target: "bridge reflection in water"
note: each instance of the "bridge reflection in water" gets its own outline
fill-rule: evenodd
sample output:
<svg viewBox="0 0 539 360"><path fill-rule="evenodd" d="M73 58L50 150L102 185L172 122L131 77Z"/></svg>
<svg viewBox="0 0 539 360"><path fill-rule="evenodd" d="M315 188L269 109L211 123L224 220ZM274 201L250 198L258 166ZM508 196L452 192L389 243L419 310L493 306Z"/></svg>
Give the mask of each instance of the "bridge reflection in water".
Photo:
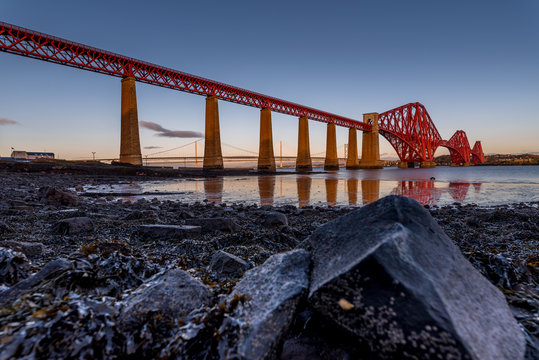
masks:
<svg viewBox="0 0 539 360"><path fill-rule="evenodd" d="M207 202L218 204L225 202L255 202L262 206L277 206L287 204L292 204L301 207L312 205L333 207L339 205L359 206L374 202L382 196L391 194L400 195L412 198L424 205L433 205L443 202L447 203L452 201L461 202L465 201L471 185L475 194L480 194L482 183L465 183L455 182L445 183L430 181L396 181L362 180L355 178L342 179L336 175L328 174L324 179L301 174L296 176L280 176L268 175L231 180L218 177L203 180L204 197ZM198 193L198 185L193 189L194 193Z"/></svg>

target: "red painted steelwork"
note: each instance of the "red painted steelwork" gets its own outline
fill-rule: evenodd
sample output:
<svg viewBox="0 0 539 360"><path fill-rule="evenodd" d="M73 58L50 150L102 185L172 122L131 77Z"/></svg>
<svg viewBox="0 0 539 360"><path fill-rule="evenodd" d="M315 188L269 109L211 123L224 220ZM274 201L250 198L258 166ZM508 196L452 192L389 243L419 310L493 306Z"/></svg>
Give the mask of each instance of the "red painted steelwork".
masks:
<svg viewBox="0 0 539 360"><path fill-rule="evenodd" d="M442 141L440 145L445 147L449 149L452 163L457 164L470 163L470 159L471 151L468 140L466 134L463 130L458 130L450 139L446 141Z"/></svg>
<svg viewBox="0 0 539 360"><path fill-rule="evenodd" d="M195 94L209 96L215 96L222 100L259 108L268 108L272 111L300 117L304 116L310 119L365 131L371 131L371 125L355 120L261 94L229 85L142 61L38 32L2 22L0 22L0 51L29 57L86 70L119 77L132 77L141 82Z"/></svg>
<svg viewBox="0 0 539 360"><path fill-rule="evenodd" d="M471 158L473 164L483 164L484 162L484 154L482 148L481 142L480 141L476 141L473 148L472 147L471 153L472 157Z"/></svg>
<svg viewBox="0 0 539 360"><path fill-rule="evenodd" d="M408 162L432 161L434 154L442 139L424 106L419 103L410 103L399 107L379 114L379 133L389 141L396 151L401 161Z"/></svg>

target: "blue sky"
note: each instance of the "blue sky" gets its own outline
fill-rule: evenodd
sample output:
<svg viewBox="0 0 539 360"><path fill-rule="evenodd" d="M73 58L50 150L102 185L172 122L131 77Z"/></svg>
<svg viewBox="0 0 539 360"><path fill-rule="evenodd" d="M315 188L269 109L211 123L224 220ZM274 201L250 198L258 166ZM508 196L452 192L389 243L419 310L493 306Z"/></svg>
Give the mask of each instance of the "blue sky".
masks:
<svg viewBox="0 0 539 360"><path fill-rule="evenodd" d="M456 130L465 129L471 144L481 139L485 153L539 152L539 2L535 0L489 1L251 1L95 1L91 2L3 0L0 4L0 20L68 39L356 119L366 112L381 112L411 102L419 101L425 105L443 138L448 139ZM53 151L63 158L90 158L94 150L98 158L117 157L119 152L120 120L120 79L8 54L0 52L0 119L11 119L19 124L0 125L0 156L8 156L11 148L33 151ZM204 131L204 97L137 83L139 120L155 122L170 130ZM258 152L259 109L219 102L222 143ZM296 154L297 118L273 113L273 128L276 151L281 140L286 154ZM184 145L194 139L157 137L152 130L141 129L142 147L155 146L161 149L143 150L143 155ZM310 121L311 151L314 155L325 150L325 124ZM347 140L347 129L339 128L337 134L340 155ZM396 156L388 142L381 139L381 151L387 158ZM165 155L193 155L193 145ZM242 154L227 145L223 145L224 155Z"/></svg>

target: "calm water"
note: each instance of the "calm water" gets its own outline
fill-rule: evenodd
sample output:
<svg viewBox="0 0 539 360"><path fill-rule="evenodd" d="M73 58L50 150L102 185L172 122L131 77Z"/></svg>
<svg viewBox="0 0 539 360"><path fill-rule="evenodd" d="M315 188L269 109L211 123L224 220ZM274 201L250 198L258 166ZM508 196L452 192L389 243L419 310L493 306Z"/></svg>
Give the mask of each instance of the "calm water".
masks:
<svg viewBox="0 0 539 360"><path fill-rule="evenodd" d="M457 202L484 205L494 205L523 202L539 202L539 166L499 166L495 167L439 167L431 169L409 169L387 168L379 170L343 170L332 172L318 172L306 175L282 172L282 175L274 175L239 177L223 177L203 179L185 179L128 183L110 186L90 187L86 191L133 193L134 196L123 197L124 200L135 200L141 197L136 195L146 192L155 193L161 199L179 200L183 202L207 201L217 203L243 203L265 205L277 205L292 204L297 206L318 205L328 206L341 205L359 205L368 203L390 194L396 194L411 197L424 204L435 205L443 205ZM155 195L145 195L146 199Z"/></svg>

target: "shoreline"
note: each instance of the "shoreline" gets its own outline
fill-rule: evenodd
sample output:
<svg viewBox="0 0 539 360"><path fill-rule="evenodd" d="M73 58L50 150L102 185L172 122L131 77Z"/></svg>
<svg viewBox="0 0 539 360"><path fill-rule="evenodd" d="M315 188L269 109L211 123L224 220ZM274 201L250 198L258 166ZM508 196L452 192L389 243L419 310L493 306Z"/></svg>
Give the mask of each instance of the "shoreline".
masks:
<svg viewBox="0 0 539 360"><path fill-rule="evenodd" d="M96 185L123 181L127 177L140 180L138 174L123 169L115 173L86 174L87 168L54 168L58 164L35 168L26 173L23 167L6 167L0 164L0 178L3 185L0 189L0 246L14 253L23 253L25 259L14 262L13 278L2 286L5 290L44 268L46 264L64 258L75 263L75 268L67 272L70 281L58 279L35 288L30 293L34 301L39 293L38 309L26 301L15 308L4 308L0 313L0 328L9 339L25 344L33 339L21 338L23 330L31 326L46 345L54 347L48 333L59 324L56 315L65 309L80 309L90 301L108 309L111 321L116 321L123 303L136 288L148 282L151 276L170 268L183 269L210 286L216 299L229 293L241 276L224 279L211 269L213 255L222 250L241 259L247 264L243 271L260 265L272 255L296 248L321 225L359 208L346 206L310 206L301 208L291 205L273 207L241 204L183 203L179 201L142 199L127 203L102 197L80 196L65 190L89 184ZM517 320L528 332L528 353L537 355L539 300L539 229L536 222L539 212L536 204L516 204L502 206L452 205L426 208L474 267L503 292ZM148 241L140 232L141 227L154 224L183 226L198 220L210 218L227 219L213 230L179 240ZM161 328L148 325L152 340L140 349L146 358L156 356L156 351L170 342L177 325ZM78 336L95 336L91 326L105 326L96 318L75 321L62 328L67 337L77 331ZM112 325L106 328L114 335L110 352L119 356L126 355L122 338L138 331L133 328L120 330ZM283 214L288 221L279 220L273 225L266 225L271 213ZM85 218L84 224L69 224L71 218ZM151 180L170 179L158 171ZM61 349L66 357L75 345ZM68 299L49 294L64 294ZM43 313L34 314L40 309L48 309ZM0 345L0 354L7 348ZM78 276L87 273L89 278ZM121 271L119 278L114 271Z"/></svg>

